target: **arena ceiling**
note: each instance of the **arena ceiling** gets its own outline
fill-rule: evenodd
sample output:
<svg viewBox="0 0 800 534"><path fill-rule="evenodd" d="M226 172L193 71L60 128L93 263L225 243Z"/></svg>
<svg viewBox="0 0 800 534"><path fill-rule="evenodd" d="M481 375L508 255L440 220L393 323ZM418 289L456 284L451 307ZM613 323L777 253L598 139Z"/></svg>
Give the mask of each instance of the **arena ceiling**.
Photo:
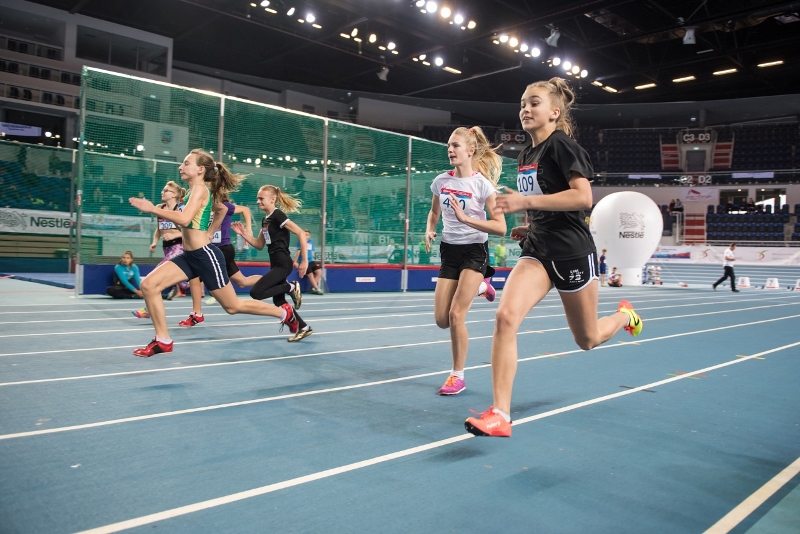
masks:
<svg viewBox="0 0 800 534"><path fill-rule="evenodd" d="M258 0L34 0L40 4L172 37L175 61L259 77L332 88L437 99L516 103L527 82L559 75L570 78L584 104L637 103L710 100L800 93L800 2L724 0L436 0L436 12L427 12L432 6L412 0L272 0L265 4ZM577 75L565 76L564 61L580 66ZM450 8L449 17L442 16L442 7ZM757 66L778 61L784 63L771 66ZM552 65L557 55L562 65ZM534 47L541 53L533 58Z"/></svg>

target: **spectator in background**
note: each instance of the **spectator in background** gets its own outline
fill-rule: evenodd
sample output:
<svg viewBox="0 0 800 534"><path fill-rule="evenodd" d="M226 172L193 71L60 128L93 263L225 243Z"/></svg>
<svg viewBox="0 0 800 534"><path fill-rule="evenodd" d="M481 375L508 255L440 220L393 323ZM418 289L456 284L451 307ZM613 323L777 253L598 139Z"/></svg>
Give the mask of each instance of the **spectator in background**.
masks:
<svg viewBox="0 0 800 534"><path fill-rule="evenodd" d="M684 208L680 198L679 198L675 200L673 211L678 212L683 212Z"/></svg>
<svg viewBox="0 0 800 534"><path fill-rule="evenodd" d="M507 267L507 248L505 244L504 238L501 238L498 243L495 247L495 264L500 267Z"/></svg>
<svg viewBox="0 0 800 534"><path fill-rule="evenodd" d="M668 206L668 212L672 213L675 209L675 199L671 200Z"/></svg>
<svg viewBox="0 0 800 534"><path fill-rule="evenodd" d="M315 261L312 260L314 247L311 237L311 232L308 230L304 230L306 238L308 257L308 267L306 272L306 276L308 279L311 286L310 294L321 295L325 293L318 286L322 273L320 265ZM293 266L296 270L300 264L302 256L302 244L298 241L296 248L296 256L293 263Z"/></svg>
<svg viewBox="0 0 800 534"><path fill-rule="evenodd" d="M602 252L599 258L599 263L600 283L602 287L606 287L606 280L607 270L606 255L607 249L602 249Z"/></svg>
<svg viewBox="0 0 800 534"><path fill-rule="evenodd" d="M754 213L756 210L756 205L753 199L749 198L747 202L744 204L743 208L749 213Z"/></svg>
<svg viewBox="0 0 800 534"><path fill-rule="evenodd" d="M94 190L93 193L93 202L96 204L102 204L103 202L104 196L102 191L98 185Z"/></svg>
<svg viewBox="0 0 800 534"><path fill-rule="evenodd" d="M726 208L726 213L730 213L734 211L736 211L736 207L734 204L734 199L730 196L727 201Z"/></svg>
<svg viewBox="0 0 800 534"><path fill-rule="evenodd" d="M622 275L617 272L617 268L613 267L611 272L609 276L608 286L613 287L622 287Z"/></svg>
<svg viewBox="0 0 800 534"><path fill-rule="evenodd" d="M131 250L123 253L119 262L114 269L114 285L108 287L106 291L112 298L119 299L143 298L143 294L141 290L141 281L139 269L134 263Z"/></svg>

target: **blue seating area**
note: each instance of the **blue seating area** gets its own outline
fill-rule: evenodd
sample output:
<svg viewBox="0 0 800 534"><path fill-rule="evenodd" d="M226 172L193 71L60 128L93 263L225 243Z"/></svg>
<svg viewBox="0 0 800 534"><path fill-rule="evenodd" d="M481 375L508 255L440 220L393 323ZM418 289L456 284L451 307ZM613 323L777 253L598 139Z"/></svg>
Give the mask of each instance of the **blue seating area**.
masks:
<svg viewBox="0 0 800 534"><path fill-rule="evenodd" d="M715 241L725 240L736 241L785 241L785 225L790 222L790 215L788 211L784 213L748 213L744 214L738 213L706 213L706 235L708 240ZM795 233L800 232L800 228L796 224Z"/></svg>
<svg viewBox="0 0 800 534"><path fill-rule="evenodd" d="M69 211L70 203L70 177L42 176L29 172L24 172L22 165L18 162L0 161L0 206L24 209L30 209L60 211Z"/></svg>

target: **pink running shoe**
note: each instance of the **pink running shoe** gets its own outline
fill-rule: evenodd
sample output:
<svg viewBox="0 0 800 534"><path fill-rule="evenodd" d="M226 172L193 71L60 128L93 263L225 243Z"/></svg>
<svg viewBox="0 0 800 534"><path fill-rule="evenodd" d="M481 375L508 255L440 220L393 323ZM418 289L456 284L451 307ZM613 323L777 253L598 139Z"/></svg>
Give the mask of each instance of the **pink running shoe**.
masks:
<svg viewBox="0 0 800 534"><path fill-rule="evenodd" d="M140 318L150 318L150 315L146 308L141 308L141 309L133 311L132 313L135 317Z"/></svg>
<svg viewBox="0 0 800 534"><path fill-rule="evenodd" d="M444 395L449 396L456 395L465 390L465 381L461 379L454 375L450 375L442 387L438 391L438 395Z"/></svg>
<svg viewBox="0 0 800 534"><path fill-rule="evenodd" d="M486 291L482 295L490 302L494 301L496 296L496 291L491 284L491 278L485 278L484 281L486 283L487 287Z"/></svg>

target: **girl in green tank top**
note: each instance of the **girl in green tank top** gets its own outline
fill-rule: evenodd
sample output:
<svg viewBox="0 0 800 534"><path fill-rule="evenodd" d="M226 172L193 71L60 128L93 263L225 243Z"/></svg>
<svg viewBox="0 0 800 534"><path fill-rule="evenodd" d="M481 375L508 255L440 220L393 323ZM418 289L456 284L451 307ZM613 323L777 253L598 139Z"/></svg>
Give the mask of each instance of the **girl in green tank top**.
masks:
<svg viewBox="0 0 800 534"><path fill-rule="evenodd" d="M194 229L203 231L207 231L210 225L212 212L213 212L213 202L211 193L207 186L204 185L208 194L205 202L195 216L185 228L190 229ZM191 193L188 193L185 199L185 204L188 204Z"/></svg>

